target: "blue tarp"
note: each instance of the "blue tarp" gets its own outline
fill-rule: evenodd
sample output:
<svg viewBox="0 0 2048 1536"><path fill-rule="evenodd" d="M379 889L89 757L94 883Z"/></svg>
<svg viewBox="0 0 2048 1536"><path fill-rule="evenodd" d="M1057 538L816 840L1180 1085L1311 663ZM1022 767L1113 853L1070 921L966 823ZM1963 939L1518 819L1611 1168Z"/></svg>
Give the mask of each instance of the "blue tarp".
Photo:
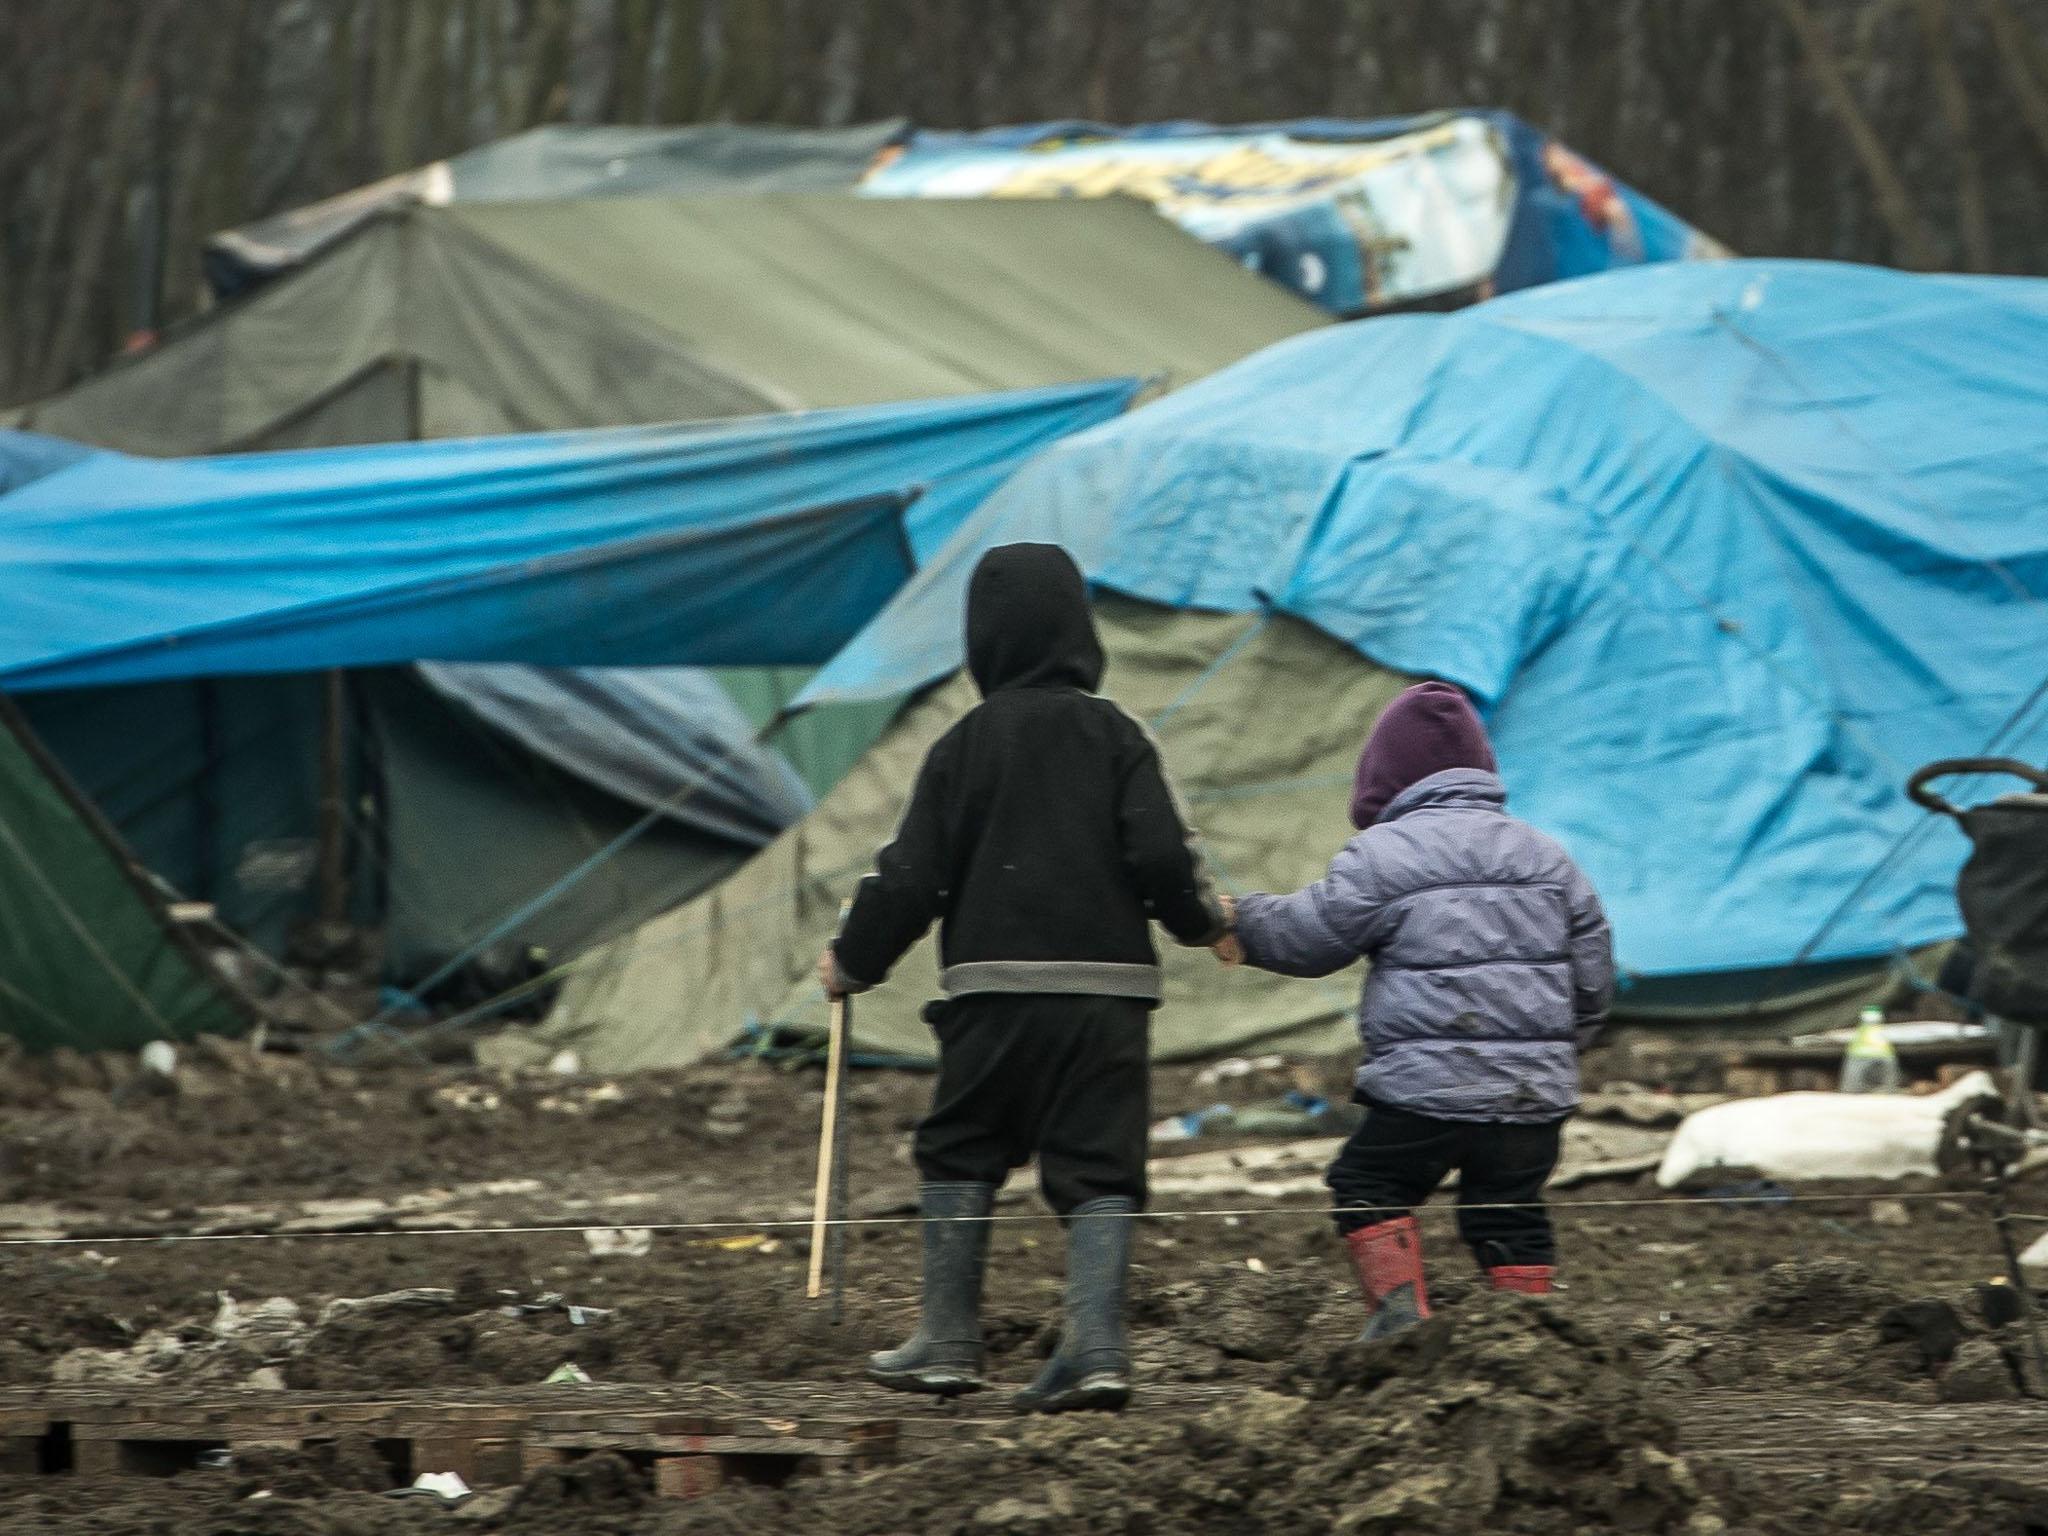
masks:
<svg viewBox="0 0 2048 1536"><path fill-rule="evenodd" d="M1311 622L1389 668L1457 680L1483 701L1518 810L1563 838L1591 871L1614 911L1622 962L1640 975L1680 975L1869 956L1954 935L1959 837L1905 802L1902 781L1920 762L1992 749L2038 760L2048 749L2048 281L1924 276L1823 263L1737 262L1654 266L1530 290L1450 316L1394 316L1299 337L1050 451L1010 482L812 686L808 699L899 691L958 664L962 579L982 547L1022 537L1066 542L1100 585L1162 604L1238 611L1267 606Z"/></svg>
<svg viewBox="0 0 2048 1536"><path fill-rule="evenodd" d="M1509 112L1475 110L1367 120L1325 118L1224 126L1182 121L1122 127L1079 120L964 132L918 131L863 179L862 193L881 196L1137 196L1249 267L1339 315L1351 316L1457 295L1481 297L1627 265L1726 254L1722 247L1658 204Z"/></svg>
<svg viewBox="0 0 2048 1536"><path fill-rule="evenodd" d="M940 539L1008 469L1049 442L1122 411L1138 386L1118 380L1006 394L715 423L164 461L95 452L0 497L0 563L8 594L0 613L0 689L25 690L436 660L556 665L809 665L828 659L898 587L913 567L913 538Z"/></svg>
<svg viewBox="0 0 2048 1536"><path fill-rule="evenodd" d="M26 431L0 430L0 497L88 456L96 450L64 439Z"/></svg>
<svg viewBox="0 0 2048 1536"><path fill-rule="evenodd" d="M736 843L760 847L807 812L813 802L808 786L784 757L756 739L754 727L712 671L693 668L549 668L426 663L419 674L431 687L537 754L636 808L661 812Z"/></svg>

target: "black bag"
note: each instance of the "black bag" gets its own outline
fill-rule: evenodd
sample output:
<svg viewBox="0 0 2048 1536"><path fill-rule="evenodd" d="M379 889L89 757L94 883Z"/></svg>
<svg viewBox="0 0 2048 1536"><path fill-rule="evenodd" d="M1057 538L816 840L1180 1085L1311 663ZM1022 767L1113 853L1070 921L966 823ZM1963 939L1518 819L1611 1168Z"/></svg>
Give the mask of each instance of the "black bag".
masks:
<svg viewBox="0 0 2048 1536"><path fill-rule="evenodd" d="M1972 957L1966 995L1988 1012L2015 1023L2048 1026L2048 773L2011 759L1956 759L1931 763L1914 774L1907 791L1916 804L1956 819L1974 846L1957 880L1957 895ZM2021 778L2033 791L2011 794L1962 810L1927 789L1932 780L1959 774L1998 774Z"/></svg>

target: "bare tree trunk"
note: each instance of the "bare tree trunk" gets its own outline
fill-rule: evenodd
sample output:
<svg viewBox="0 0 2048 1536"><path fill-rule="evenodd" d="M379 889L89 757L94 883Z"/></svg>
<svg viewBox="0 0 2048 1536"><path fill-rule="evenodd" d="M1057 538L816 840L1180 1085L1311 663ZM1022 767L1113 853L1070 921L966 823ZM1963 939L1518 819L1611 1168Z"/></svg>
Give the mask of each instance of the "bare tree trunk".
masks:
<svg viewBox="0 0 2048 1536"><path fill-rule="evenodd" d="M781 7L778 0L724 0L722 11L724 25L718 99L737 122L759 121L766 116L778 93L777 68L782 45Z"/></svg>
<svg viewBox="0 0 2048 1536"><path fill-rule="evenodd" d="M1948 0L1914 0L1926 47L1936 98L1947 126L1955 160L1958 215L1965 257L1969 270L1988 271L1994 264L1981 170L1968 95L1955 59Z"/></svg>
<svg viewBox="0 0 2048 1536"><path fill-rule="evenodd" d="M569 0L536 0L535 10L528 18L529 29L521 72L523 93L517 124L521 129L558 118L565 104L570 35L573 16Z"/></svg>
<svg viewBox="0 0 2048 1536"><path fill-rule="evenodd" d="M186 304L189 289L198 266L198 253L207 231L201 227L201 205L205 159L215 143L227 84L243 44L251 0L227 0L218 13L213 52L202 76L174 162L161 287L161 303L165 314L175 313Z"/></svg>
<svg viewBox="0 0 2048 1536"><path fill-rule="evenodd" d="M111 243L128 192L128 167L141 142L144 111L149 95L154 51L170 17L170 6L155 6L146 11L134 28L105 140L99 187L70 263L70 277L54 338L45 356L40 386L46 391L56 389L71 373L87 333L92 300L108 265Z"/></svg>
<svg viewBox="0 0 2048 1536"><path fill-rule="evenodd" d="M1113 6L1095 0L1089 7L1089 40L1087 54L1086 115L1094 120L1106 122L1113 116L1110 102L1111 82L1115 64L1117 29L1117 12Z"/></svg>
<svg viewBox="0 0 2048 1536"><path fill-rule="evenodd" d="M534 124L544 109L553 82L547 79L550 30L557 25L566 28L568 20L566 0L535 0L521 19L510 0L500 0L493 13L497 57L491 62L498 85L499 108L496 129L500 135L515 133Z"/></svg>
<svg viewBox="0 0 2048 1536"><path fill-rule="evenodd" d="M232 51L230 69L225 81L215 140L203 158L199 229L203 232L226 227L245 219L250 213L248 167L249 147L262 125L261 86L269 62L266 33L258 26L245 31L238 47Z"/></svg>
<svg viewBox="0 0 2048 1536"><path fill-rule="evenodd" d="M20 364L17 350L19 339L18 331L0 325L0 403L16 399ZM16 270L11 251L5 242L0 242L0 317L20 314L20 308L16 301Z"/></svg>
<svg viewBox="0 0 2048 1536"><path fill-rule="evenodd" d="M628 123L643 123L648 119L648 91L655 17L653 0L616 0L616 65L613 75L612 120Z"/></svg>
<svg viewBox="0 0 2048 1536"><path fill-rule="evenodd" d="M22 332L23 375L32 378L38 374L35 360L44 353L50 334L55 265L88 155L91 117L103 98L104 88L96 64L80 70L70 81L54 155L48 158L41 213L17 318ZM75 40L82 53L89 45L90 32L80 32ZM102 6L87 21L95 27L104 14Z"/></svg>
<svg viewBox="0 0 2048 1536"><path fill-rule="evenodd" d="M859 0L864 15L858 69L860 84L857 114L866 117L918 114L923 104L914 75L914 51L917 44L916 25L907 0Z"/></svg>
<svg viewBox="0 0 2048 1536"><path fill-rule="evenodd" d="M336 0L333 38L331 45L331 74L326 122L329 174L334 184L346 184L354 169L352 161L358 123L355 42L356 0Z"/></svg>
<svg viewBox="0 0 2048 1536"><path fill-rule="evenodd" d="M450 39L450 0L414 0L413 27L408 46L418 52L417 119L411 146L415 163L440 157L447 141L451 93L448 64L448 47Z"/></svg>
<svg viewBox="0 0 2048 1536"><path fill-rule="evenodd" d="M371 21L374 29L369 88L369 114L377 155L377 174L389 175L414 163L407 144L413 126L405 42L412 0L376 0Z"/></svg>
<svg viewBox="0 0 2048 1536"><path fill-rule="evenodd" d="M668 0L666 9L668 33L659 116L665 122L690 122L698 118L702 99L702 73L703 69L701 0Z"/></svg>
<svg viewBox="0 0 2048 1536"><path fill-rule="evenodd" d="M420 133L442 109L443 72L436 66L446 42L444 0L380 0L371 101L376 127L380 175L392 175L420 163Z"/></svg>
<svg viewBox="0 0 2048 1536"><path fill-rule="evenodd" d="M2048 156L2048 92L2032 65L2033 48L2027 33L2007 0L1985 0L1985 13L1991 27L1998 59L2021 114L2044 156Z"/></svg>
<svg viewBox="0 0 2048 1536"><path fill-rule="evenodd" d="M1798 37L1814 81L1832 107L1872 185L1881 212L1906 265L1929 270L1939 264L1934 246L1890 155L1858 103L1819 24L1803 0L1778 0L1779 8Z"/></svg>
<svg viewBox="0 0 2048 1536"><path fill-rule="evenodd" d="M449 92L448 124L443 138L432 147L436 158L442 157L468 146L474 131L476 77L482 49L484 28L480 0L462 0L453 22L457 30L455 64Z"/></svg>

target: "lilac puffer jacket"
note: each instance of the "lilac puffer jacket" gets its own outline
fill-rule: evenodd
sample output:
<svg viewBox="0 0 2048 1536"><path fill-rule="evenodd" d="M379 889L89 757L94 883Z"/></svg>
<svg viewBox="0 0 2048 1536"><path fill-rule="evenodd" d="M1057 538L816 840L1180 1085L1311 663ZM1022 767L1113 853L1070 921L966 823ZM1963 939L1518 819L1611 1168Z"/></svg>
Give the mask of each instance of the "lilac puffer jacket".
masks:
<svg viewBox="0 0 2048 1536"><path fill-rule="evenodd" d="M1505 812L1506 789L1496 774L1462 767L1430 775L1398 795L1376 822L1341 849L1323 880L1289 896L1248 895L1237 904L1237 932L1249 963L1285 975L1324 976L1363 956L1372 961L1359 1016L1367 1052L1356 1081L1366 1098L1417 1113L1452 1120L1539 1122L1567 1116L1579 1103L1578 1052L1591 1040L1612 998L1613 968L1609 927L1594 889L1558 843Z"/></svg>

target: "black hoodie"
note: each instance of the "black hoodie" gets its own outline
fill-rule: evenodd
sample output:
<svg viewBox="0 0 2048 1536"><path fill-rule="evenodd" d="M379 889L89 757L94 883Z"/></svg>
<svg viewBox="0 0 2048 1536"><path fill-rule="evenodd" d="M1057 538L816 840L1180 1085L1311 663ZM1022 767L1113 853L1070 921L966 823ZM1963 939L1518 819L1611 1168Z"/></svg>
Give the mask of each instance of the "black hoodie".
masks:
<svg viewBox="0 0 2048 1536"><path fill-rule="evenodd" d="M1223 915L1147 731L1117 705L1094 694L1105 663L1080 573L1064 549L1020 543L989 550L973 573L967 603L967 664L984 697L927 755L899 831L861 885L833 950L843 978L856 990L879 982L936 917L941 923L942 988L949 997L977 993L1060 993L1159 998L1159 971L1148 922L1155 918L1182 944L1209 943L1223 931Z"/></svg>

